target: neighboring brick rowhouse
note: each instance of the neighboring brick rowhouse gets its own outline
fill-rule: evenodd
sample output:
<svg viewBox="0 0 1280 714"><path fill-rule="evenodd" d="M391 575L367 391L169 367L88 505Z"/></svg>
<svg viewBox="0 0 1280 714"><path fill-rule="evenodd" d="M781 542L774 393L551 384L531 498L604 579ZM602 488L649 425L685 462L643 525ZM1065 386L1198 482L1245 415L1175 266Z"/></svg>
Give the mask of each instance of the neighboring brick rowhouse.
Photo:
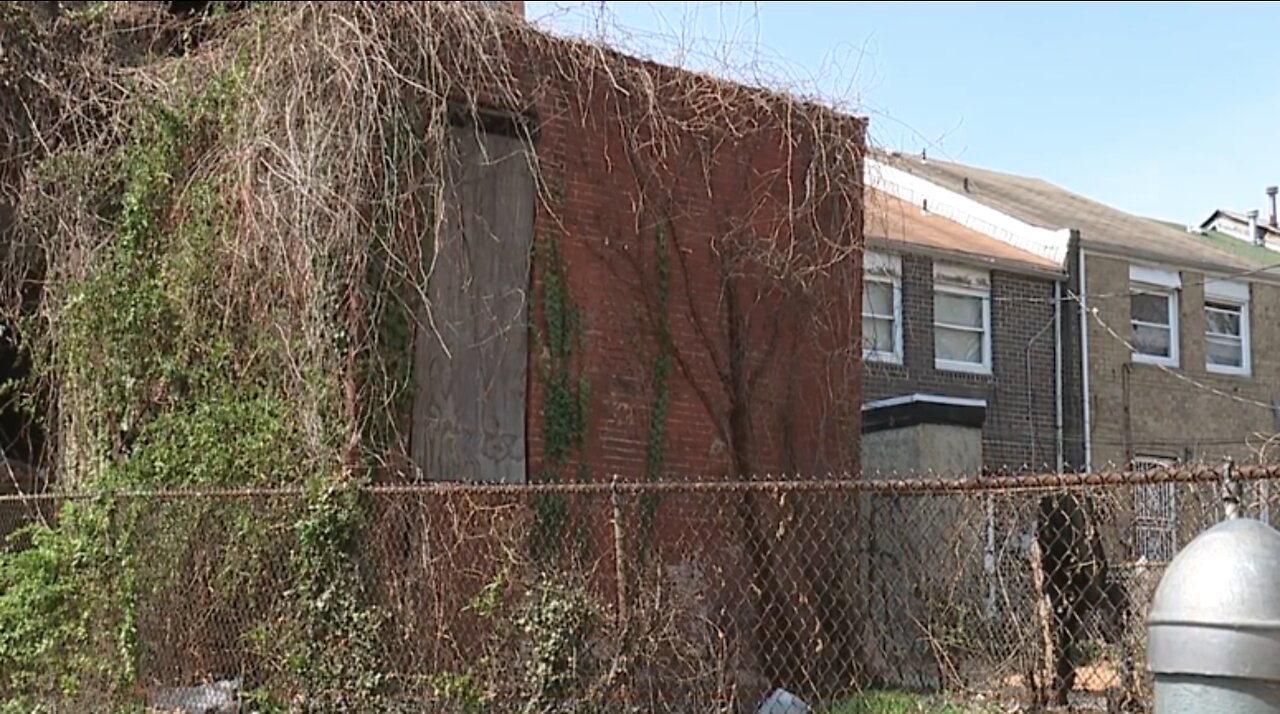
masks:
<svg viewBox="0 0 1280 714"><path fill-rule="evenodd" d="M1056 467L1054 308L1053 279L993 270L991 276L992 374L984 375L938 370L934 366L933 298L933 260L926 256L906 254L902 258L902 277L904 365L867 362L864 367L863 386L866 401L916 393L986 399L987 407L983 435L983 461L990 469L1049 468Z"/></svg>
<svg viewBox="0 0 1280 714"><path fill-rule="evenodd" d="M1211 373L1205 367L1205 274L1189 270L1180 271L1182 285L1179 297L1179 365L1168 368L1133 362L1126 340L1130 342L1129 261L1088 253L1086 267L1090 308L1097 308L1097 319L1089 319L1090 402L1094 469L1126 465L1134 456L1217 461L1229 456L1246 462L1258 459L1258 448L1278 430L1273 411L1268 406L1280 393L1280 362L1271 357L1280 353L1280 286L1258 282L1252 283L1250 311L1252 374L1244 377ZM1103 325L1115 330L1114 336Z"/></svg>

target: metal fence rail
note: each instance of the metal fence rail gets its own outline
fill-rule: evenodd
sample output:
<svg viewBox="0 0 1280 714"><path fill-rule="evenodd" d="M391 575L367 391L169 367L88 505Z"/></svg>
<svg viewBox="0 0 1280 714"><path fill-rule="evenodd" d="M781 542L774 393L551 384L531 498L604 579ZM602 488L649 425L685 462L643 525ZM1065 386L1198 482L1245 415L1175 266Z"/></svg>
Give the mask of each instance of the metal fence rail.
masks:
<svg viewBox="0 0 1280 714"><path fill-rule="evenodd" d="M11 535L0 569L0 614L38 552L63 589L49 612L32 608L29 637L50 637L51 647L29 662L0 645L0 693L11 703L33 696L81 712L141 701L170 705L198 694L251 698L263 706L371 711L585 711L750 711L778 687L794 693L819 711L857 712L876 692L896 691L990 706L1068 703L1078 708L1141 708L1150 695L1143 664L1144 612L1166 561L1194 535L1223 516L1223 467L1131 473L952 478L515 486L403 485L317 495L298 488L0 497L0 531ZM1244 515L1268 514L1273 468L1238 468ZM41 534L69 532L101 545L68 555ZM41 617L77 622L75 633L42 629Z"/></svg>

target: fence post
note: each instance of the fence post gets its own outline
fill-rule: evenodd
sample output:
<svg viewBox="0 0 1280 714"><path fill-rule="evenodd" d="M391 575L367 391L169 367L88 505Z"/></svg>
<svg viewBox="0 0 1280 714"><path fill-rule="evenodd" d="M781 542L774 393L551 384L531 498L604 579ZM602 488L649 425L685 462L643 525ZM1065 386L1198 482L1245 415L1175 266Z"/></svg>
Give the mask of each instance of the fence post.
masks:
<svg viewBox="0 0 1280 714"><path fill-rule="evenodd" d="M614 540L615 572L617 584L617 605L619 621L625 626L629 623L629 578L626 560L626 540L623 510L624 500L622 492L618 487L619 477L615 474L612 479L610 493L610 497L612 509L612 521Z"/></svg>
<svg viewBox="0 0 1280 714"><path fill-rule="evenodd" d="M632 642L629 587L629 569L627 565L627 555L626 532L623 508L624 504L624 496L619 486L619 477L616 473L612 478L610 490L611 516L614 540L615 575L617 583L617 613L620 630L617 636L619 646L618 655L611 678L616 688L616 695L622 703L629 702L631 697L630 686L630 662Z"/></svg>

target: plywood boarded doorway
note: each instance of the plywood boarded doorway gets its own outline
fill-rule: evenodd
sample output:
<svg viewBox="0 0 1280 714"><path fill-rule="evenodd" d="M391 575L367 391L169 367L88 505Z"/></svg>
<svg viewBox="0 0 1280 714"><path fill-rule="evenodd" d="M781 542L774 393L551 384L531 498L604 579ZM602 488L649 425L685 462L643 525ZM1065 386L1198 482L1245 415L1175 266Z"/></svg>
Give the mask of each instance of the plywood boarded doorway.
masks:
<svg viewBox="0 0 1280 714"><path fill-rule="evenodd" d="M412 456L423 480L492 483L520 483L526 480L526 424L529 286L534 214L535 185L530 144L526 139L469 125L452 128L452 154L446 170L441 218L427 292L415 340Z"/></svg>

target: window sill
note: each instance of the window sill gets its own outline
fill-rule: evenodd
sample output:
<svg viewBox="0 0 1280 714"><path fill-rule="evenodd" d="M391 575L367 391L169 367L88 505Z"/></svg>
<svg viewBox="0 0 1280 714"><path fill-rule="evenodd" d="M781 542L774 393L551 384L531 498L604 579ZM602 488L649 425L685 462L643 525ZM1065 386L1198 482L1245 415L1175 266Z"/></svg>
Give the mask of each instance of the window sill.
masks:
<svg viewBox="0 0 1280 714"><path fill-rule="evenodd" d="M1131 354L1131 361L1136 364L1144 364L1148 365L1175 368L1179 367L1179 362L1177 358L1159 357L1136 352Z"/></svg>
<svg viewBox="0 0 1280 714"><path fill-rule="evenodd" d="M990 365L951 361L945 360L935 360L935 369L941 371L960 373L981 376L990 376L992 372Z"/></svg>
<svg viewBox="0 0 1280 714"><path fill-rule="evenodd" d="M864 352L863 357L863 362L870 362L880 364L903 365L903 356L892 353L876 352Z"/></svg>
<svg viewBox="0 0 1280 714"><path fill-rule="evenodd" d="M1248 378L1252 376L1251 368L1240 368L1217 365L1207 364L1205 368L1207 373L1218 376L1227 376Z"/></svg>

